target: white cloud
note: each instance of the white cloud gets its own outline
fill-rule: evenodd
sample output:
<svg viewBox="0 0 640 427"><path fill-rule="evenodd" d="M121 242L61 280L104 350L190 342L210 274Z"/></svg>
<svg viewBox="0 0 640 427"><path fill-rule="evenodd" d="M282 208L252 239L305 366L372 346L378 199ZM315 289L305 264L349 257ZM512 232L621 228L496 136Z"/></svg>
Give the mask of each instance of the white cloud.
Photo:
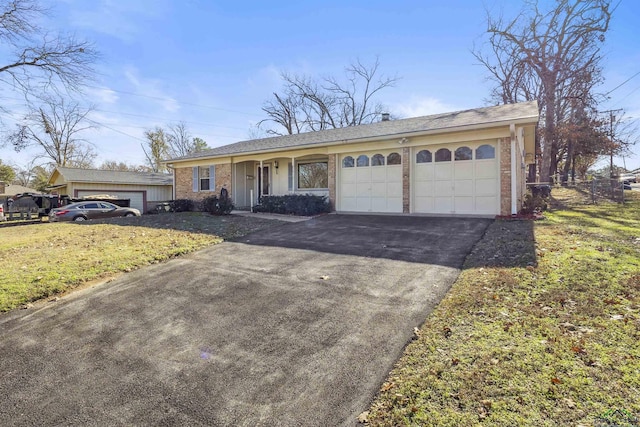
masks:
<svg viewBox="0 0 640 427"><path fill-rule="evenodd" d="M91 99L94 103L107 104L116 104L119 98L116 92L108 88L95 88L91 87L86 89L87 94L89 99Z"/></svg>
<svg viewBox="0 0 640 427"><path fill-rule="evenodd" d="M431 97L416 97L414 96L405 101L388 105L390 114L402 118L406 118L422 116L449 112L454 111L459 109L438 99Z"/></svg>
<svg viewBox="0 0 640 427"><path fill-rule="evenodd" d="M144 22L151 19L155 19L164 15L168 9L167 2L158 0L138 0L132 1L110 0L101 0L90 2L68 2L70 24L74 27L88 28L94 31L112 36L127 42L133 41L137 35L144 30Z"/></svg>
<svg viewBox="0 0 640 427"><path fill-rule="evenodd" d="M161 105L164 110L168 112L175 112L179 110L180 106L177 100L164 91L163 88L166 84L160 79L145 79L140 77L138 71L135 67L127 67L124 72L124 75L127 81L134 86L135 90L134 91L137 95L141 95Z"/></svg>

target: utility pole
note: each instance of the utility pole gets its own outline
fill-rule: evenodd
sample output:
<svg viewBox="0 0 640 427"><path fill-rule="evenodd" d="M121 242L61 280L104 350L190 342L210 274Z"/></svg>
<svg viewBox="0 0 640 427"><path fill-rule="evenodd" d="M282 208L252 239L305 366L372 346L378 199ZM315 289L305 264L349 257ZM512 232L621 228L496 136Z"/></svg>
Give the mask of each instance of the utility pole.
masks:
<svg viewBox="0 0 640 427"><path fill-rule="evenodd" d="M613 125L615 117L614 114L620 111L623 111L623 109L614 109L612 110L601 111L598 113L608 113L610 117L610 138L611 142L610 159L610 178L614 177L613 165L614 147L615 149L614 138L614 134Z"/></svg>

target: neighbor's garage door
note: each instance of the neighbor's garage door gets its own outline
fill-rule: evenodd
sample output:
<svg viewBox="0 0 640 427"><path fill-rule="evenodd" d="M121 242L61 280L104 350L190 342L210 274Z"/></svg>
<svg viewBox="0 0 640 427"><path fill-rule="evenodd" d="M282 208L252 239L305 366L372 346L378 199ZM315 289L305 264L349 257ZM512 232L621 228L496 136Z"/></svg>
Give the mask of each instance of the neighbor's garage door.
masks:
<svg viewBox="0 0 640 427"><path fill-rule="evenodd" d="M130 207L138 209L143 214L146 210L144 206L144 192L140 191L122 192L107 190L78 190L78 197L80 198L85 196L98 195L108 195L116 197L122 199L130 199Z"/></svg>
<svg viewBox="0 0 640 427"><path fill-rule="evenodd" d="M413 212L422 213L455 214L488 214L493 215L499 213L499 165L497 157L497 144L463 145L459 144L440 147L419 147L414 149L412 162Z"/></svg>
<svg viewBox="0 0 640 427"><path fill-rule="evenodd" d="M340 156L339 191L339 211L350 212L402 213L402 174L401 155L397 152L381 152L352 153Z"/></svg>

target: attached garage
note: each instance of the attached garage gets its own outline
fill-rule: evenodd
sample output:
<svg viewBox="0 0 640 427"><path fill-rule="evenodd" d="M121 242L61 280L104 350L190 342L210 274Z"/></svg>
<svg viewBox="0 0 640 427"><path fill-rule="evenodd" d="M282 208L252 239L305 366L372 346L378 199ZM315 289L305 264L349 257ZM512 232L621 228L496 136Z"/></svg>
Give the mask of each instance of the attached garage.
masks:
<svg viewBox="0 0 640 427"><path fill-rule="evenodd" d="M485 142L476 144L463 143L438 146L414 147L412 158L412 179L413 213L452 214L495 215L500 213L500 192L498 148L496 142Z"/></svg>
<svg viewBox="0 0 640 427"><path fill-rule="evenodd" d="M115 197L121 199L130 199L130 207L138 209L142 212L146 212L145 205L146 197L145 191L129 191L123 192L108 190L101 191L97 190L78 190L76 198L81 198L86 196L99 195L107 195Z"/></svg>
<svg viewBox="0 0 640 427"><path fill-rule="evenodd" d="M170 160L168 164L175 173L176 198L203 199L210 191L198 190L192 171L195 167L216 166L216 193L225 188L237 200L247 200L246 193L256 189L259 178L256 165L269 169L270 179L281 184L269 186L269 195L327 194L332 209L339 213L370 213L479 216L514 215L522 208L526 191L526 172L535 173L536 152L535 145L535 131L539 116L538 103L532 101L396 120L383 120L375 123L238 142ZM294 173L284 174L278 179L278 171L291 171L309 159L322 159L324 178L313 188L297 185Z"/></svg>
<svg viewBox="0 0 640 427"><path fill-rule="evenodd" d="M403 209L402 200L402 175L401 154L397 152L380 151L380 152L349 153L341 156L340 161L339 185L340 210L347 212L365 212L402 213Z"/></svg>

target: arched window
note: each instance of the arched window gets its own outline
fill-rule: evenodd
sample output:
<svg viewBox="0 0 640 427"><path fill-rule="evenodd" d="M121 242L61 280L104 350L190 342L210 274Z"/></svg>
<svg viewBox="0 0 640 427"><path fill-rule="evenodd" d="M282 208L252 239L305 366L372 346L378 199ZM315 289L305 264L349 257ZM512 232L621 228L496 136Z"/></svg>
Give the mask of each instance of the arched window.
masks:
<svg viewBox="0 0 640 427"><path fill-rule="evenodd" d="M369 160L368 156L364 155L360 155L357 159L357 167L362 167L369 166Z"/></svg>
<svg viewBox="0 0 640 427"><path fill-rule="evenodd" d="M384 166L385 162L385 158L383 155L379 154L376 154L372 156L371 161L371 166Z"/></svg>
<svg viewBox="0 0 640 427"><path fill-rule="evenodd" d="M469 147L463 146L464 147L459 147L455 152L455 159L456 161L467 160L472 160L472 151Z"/></svg>
<svg viewBox="0 0 640 427"><path fill-rule="evenodd" d="M354 158L350 156L346 156L348 157L343 158L342 167L345 168L349 168L354 167Z"/></svg>
<svg viewBox="0 0 640 427"><path fill-rule="evenodd" d="M432 153L428 150L422 150L417 153L416 158L416 163L428 163L432 162Z"/></svg>
<svg viewBox="0 0 640 427"><path fill-rule="evenodd" d="M401 157L399 153L397 153L393 152L395 153L390 153L387 157L387 165L400 165L401 163Z"/></svg>
<svg viewBox="0 0 640 427"><path fill-rule="evenodd" d="M495 157L495 148L494 146L485 144L480 146L476 149L476 160L485 159L494 159Z"/></svg>
<svg viewBox="0 0 640 427"><path fill-rule="evenodd" d="M451 161L451 151L445 148L441 148L436 152L435 157L435 162L440 162Z"/></svg>

